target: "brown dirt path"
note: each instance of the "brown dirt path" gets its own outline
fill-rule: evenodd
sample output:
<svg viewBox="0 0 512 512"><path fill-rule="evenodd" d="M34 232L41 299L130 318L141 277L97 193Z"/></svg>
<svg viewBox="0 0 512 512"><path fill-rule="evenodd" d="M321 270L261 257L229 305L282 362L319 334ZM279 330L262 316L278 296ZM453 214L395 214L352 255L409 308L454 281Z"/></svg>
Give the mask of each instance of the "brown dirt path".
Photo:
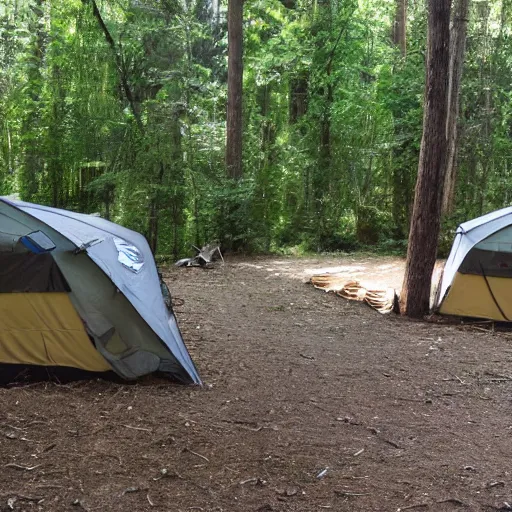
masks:
<svg viewBox="0 0 512 512"><path fill-rule="evenodd" d="M262 258L232 261L214 270L170 269L169 280L181 327L206 385L203 389L173 385L153 378L132 386L97 381L67 385L39 384L17 389L0 389L0 511L16 510L268 512L317 511L412 511L506 510L504 503L512 503L511 455L512 451L512 350L508 336L469 331L452 326L412 322L392 316L383 317L364 305L346 301L303 284L308 270L348 261L323 259ZM373 265L400 265L400 260L377 259ZM316 478L327 467L324 478Z"/></svg>

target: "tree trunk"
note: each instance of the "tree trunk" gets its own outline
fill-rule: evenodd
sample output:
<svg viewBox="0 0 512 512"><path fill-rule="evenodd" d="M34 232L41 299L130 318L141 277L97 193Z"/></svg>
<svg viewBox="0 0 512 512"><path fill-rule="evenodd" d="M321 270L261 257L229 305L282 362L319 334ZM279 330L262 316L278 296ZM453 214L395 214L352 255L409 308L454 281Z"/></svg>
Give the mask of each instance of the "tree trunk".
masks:
<svg viewBox="0 0 512 512"><path fill-rule="evenodd" d="M293 124L306 114L307 109L309 73L307 72L301 72L292 78L290 82L289 116L289 124Z"/></svg>
<svg viewBox="0 0 512 512"><path fill-rule="evenodd" d="M243 0L228 0L228 94L227 117L226 162L227 174L229 178L238 179L242 176L242 90L243 68Z"/></svg>
<svg viewBox="0 0 512 512"><path fill-rule="evenodd" d="M38 174L43 170L43 162L41 156L40 138L37 134L41 124L41 97L44 82L42 72L45 58L47 39L44 20L44 0L36 0L33 6L28 28L31 34L27 63L27 86L25 94L29 100L26 116L22 123L21 131L24 141L25 150L23 166L21 173L21 189L22 197L27 200L33 199L39 191L39 183Z"/></svg>
<svg viewBox="0 0 512 512"><path fill-rule="evenodd" d="M410 207L410 182L408 168L403 164L404 146L403 142L398 146L393 149L392 187L393 197L392 213L395 226L395 235L399 238L403 237L408 228L409 218L408 214ZM394 24L393 23L392 39L393 43L400 48L401 57L405 58L406 54L407 0L396 0L396 8ZM395 122L395 136L398 140L403 137L402 128L398 128ZM395 108L393 114L396 119L403 115L402 111Z"/></svg>
<svg viewBox="0 0 512 512"><path fill-rule="evenodd" d="M428 49L424 106L423 130L413 211L412 215L404 282L400 299L400 308L402 313L411 317L421 317L429 312L429 306L431 279L436 259L440 224L442 192L447 153L446 127L449 54L449 38L450 0L428 0Z"/></svg>
<svg viewBox="0 0 512 512"><path fill-rule="evenodd" d="M395 45L399 46L402 57L405 57L406 53L406 39L407 17L407 0L396 0L396 6L395 21L394 21L392 38Z"/></svg>
<svg viewBox="0 0 512 512"><path fill-rule="evenodd" d="M159 201L161 193L160 189L163 183L165 171L165 164L160 160L159 166L159 170L156 181L157 188L153 192L153 196L151 199L149 206L149 215L148 238L149 245L153 254L156 255L158 244L159 225L160 201Z"/></svg>
<svg viewBox="0 0 512 512"><path fill-rule="evenodd" d="M448 149L447 164L444 185L444 189L442 209L443 213L447 214L452 213L454 204L456 174L457 166L458 142L458 123L460 103L460 92L463 67L466 45L466 38L469 8L469 0L457 0L454 6L450 36L450 62L449 66L448 107L446 127L446 131L448 142Z"/></svg>

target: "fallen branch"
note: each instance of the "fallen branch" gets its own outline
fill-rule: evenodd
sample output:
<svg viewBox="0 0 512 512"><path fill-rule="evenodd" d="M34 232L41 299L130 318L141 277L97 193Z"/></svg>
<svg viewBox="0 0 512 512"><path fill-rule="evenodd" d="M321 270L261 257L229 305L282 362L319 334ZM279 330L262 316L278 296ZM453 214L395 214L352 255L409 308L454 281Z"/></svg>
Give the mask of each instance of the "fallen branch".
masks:
<svg viewBox="0 0 512 512"><path fill-rule="evenodd" d="M459 381L461 385L465 385L466 384L461 378L454 374L453 376Z"/></svg>
<svg viewBox="0 0 512 512"><path fill-rule="evenodd" d="M152 429L145 428L141 427L137 427L129 425L122 424L121 426L122 426L129 429L140 431L152 432Z"/></svg>
<svg viewBox="0 0 512 512"><path fill-rule="evenodd" d="M240 481L240 485L244 485L248 483L255 483L259 480L257 479L259 478L253 477L242 481Z"/></svg>
<svg viewBox="0 0 512 512"><path fill-rule="evenodd" d="M210 462L208 458L188 448L184 448L184 451L188 452L206 461L206 462Z"/></svg>
<svg viewBox="0 0 512 512"><path fill-rule="evenodd" d="M344 491L334 490L334 493L337 495L345 497L350 497L365 496L370 495L370 493L366 493L350 491Z"/></svg>
<svg viewBox="0 0 512 512"><path fill-rule="evenodd" d="M21 470L27 471L31 471L43 465L41 464L40 464L32 466L25 466L14 463L9 463L4 466L5 467L10 467Z"/></svg>
<svg viewBox="0 0 512 512"><path fill-rule="evenodd" d="M418 503L420 504L415 504L404 507L399 508L398 507L397 512L400 512L406 510L417 508L424 508L429 506L429 504L427 503Z"/></svg>

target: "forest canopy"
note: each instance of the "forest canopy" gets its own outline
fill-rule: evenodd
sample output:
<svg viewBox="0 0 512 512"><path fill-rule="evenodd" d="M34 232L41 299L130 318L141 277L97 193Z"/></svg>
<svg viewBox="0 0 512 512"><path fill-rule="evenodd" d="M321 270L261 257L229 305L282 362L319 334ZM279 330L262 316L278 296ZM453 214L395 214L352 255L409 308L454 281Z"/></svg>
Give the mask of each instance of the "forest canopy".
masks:
<svg viewBox="0 0 512 512"><path fill-rule="evenodd" d="M216 238L229 247L255 251L268 251L294 247L318 251L352 250L366 246L403 251L407 240L421 142L426 50L426 3L401 0L245 0L243 11L243 144L241 177L234 179L226 172L227 36L227 4L222 0L4 0L0 6L0 194L17 194L26 201L98 214L146 234L154 253L175 257ZM510 204L512 176L512 0L474 0L469 3L465 55L461 83L454 194L445 210L442 235L449 245L453 228L461 221Z"/></svg>

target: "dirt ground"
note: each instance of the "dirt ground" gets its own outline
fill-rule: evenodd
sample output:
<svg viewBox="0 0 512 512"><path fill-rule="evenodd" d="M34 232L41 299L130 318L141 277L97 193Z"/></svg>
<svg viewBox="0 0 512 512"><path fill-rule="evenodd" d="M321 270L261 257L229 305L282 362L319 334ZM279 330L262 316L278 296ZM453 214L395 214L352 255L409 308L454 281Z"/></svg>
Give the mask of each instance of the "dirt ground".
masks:
<svg viewBox="0 0 512 512"><path fill-rule="evenodd" d="M198 511L211 512L360 511L477 511L512 510L512 348L508 334L452 325L410 321L394 316L384 316L359 303L349 302L304 284L308 277L326 267L350 266L349 271L367 273L398 287L404 263L396 258L276 258L236 259L212 270L172 268L167 275L182 332L204 381L204 388L182 386L151 378L130 386L97 380L62 385L43 383L0 389L0 511Z"/></svg>

